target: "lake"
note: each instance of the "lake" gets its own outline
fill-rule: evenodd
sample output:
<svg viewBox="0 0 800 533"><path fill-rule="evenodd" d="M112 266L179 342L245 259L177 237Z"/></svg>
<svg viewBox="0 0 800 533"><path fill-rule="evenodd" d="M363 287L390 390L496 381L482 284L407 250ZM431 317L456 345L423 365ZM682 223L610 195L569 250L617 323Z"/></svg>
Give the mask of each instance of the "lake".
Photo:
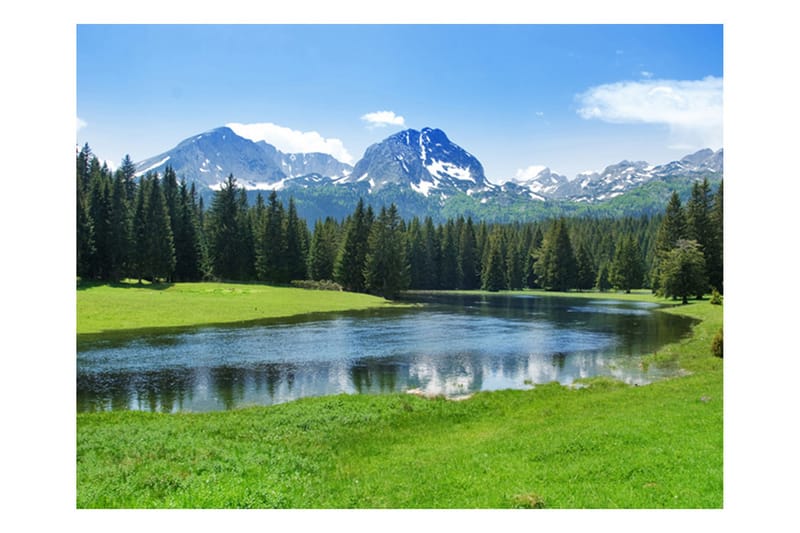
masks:
<svg viewBox="0 0 800 533"><path fill-rule="evenodd" d="M657 311L658 305L650 303L524 295L445 294L411 294L405 298L425 304L417 308L316 316L257 325L200 328L143 335L134 338L111 336L79 343L77 357L77 411L138 410L164 412L225 410L253 405L269 405L306 397L344 393L383 393L407 391L458 398L477 391L526 388L554 381L567 385L585 377L610 376L638 386L679 373L681 369L642 364L642 357L689 333L694 320Z"/></svg>

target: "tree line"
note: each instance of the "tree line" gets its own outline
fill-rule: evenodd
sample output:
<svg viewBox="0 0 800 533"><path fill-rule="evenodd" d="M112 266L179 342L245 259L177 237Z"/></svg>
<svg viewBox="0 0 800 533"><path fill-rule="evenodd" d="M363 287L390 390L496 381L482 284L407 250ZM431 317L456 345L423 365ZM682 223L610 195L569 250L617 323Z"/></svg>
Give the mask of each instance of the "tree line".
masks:
<svg viewBox="0 0 800 533"><path fill-rule="evenodd" d="M126 278L155 281L192 281L214 279L285 284L297 280L333 281L348 291L373 293L392 298L405 289L483 289L493 291L508 289L539 288L550 290L626 290L648 287L666 296L700 296L712 286L722 293L722 184L713 195L708 182L696 183L685 209L674 193L663 215L619 218L562 218L528 223L494 224L458 217L436 225L430 217L402 220L394 203L376 212L361 199L353 212L341 221L330 217L315 222L312 229L298 214L292 198L285 207L273 190L265 200L260 193L252 205L232 174L215 193L207 209L193 186L178 178L169 166L161 177L152 172L138 178L128 155L114 173L98 161L86 144L77 154L77 275L84 279L116 281Z"/></svg>

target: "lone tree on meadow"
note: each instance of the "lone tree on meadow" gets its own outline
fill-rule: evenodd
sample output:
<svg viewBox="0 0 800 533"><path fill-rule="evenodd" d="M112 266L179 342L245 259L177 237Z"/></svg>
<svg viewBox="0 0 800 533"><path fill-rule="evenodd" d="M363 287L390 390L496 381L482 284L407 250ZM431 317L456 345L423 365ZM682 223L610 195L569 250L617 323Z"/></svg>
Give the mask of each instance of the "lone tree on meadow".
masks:
<svg viewBox="0 0 800 533"><path fill-rule="evenodd" d="M708 290L708 279L706 273L706 262L699 245L696 241L682 239L677 242L676 247L667 254L662 264L660 281L661 289L665 297L681 298L683 304L688 303L688 297L692 295L699 298Z"/></svg>

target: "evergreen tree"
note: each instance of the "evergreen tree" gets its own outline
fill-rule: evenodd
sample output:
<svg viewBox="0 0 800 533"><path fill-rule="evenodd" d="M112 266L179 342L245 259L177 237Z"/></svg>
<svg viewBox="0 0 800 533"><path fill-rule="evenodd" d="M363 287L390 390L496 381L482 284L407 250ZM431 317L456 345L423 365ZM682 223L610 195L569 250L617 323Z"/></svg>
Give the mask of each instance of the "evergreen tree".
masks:
<svg viewBox="0 0 800 533"><path fill-rule="evenodd" d="M659 292L660 277L660 266L668 253L675 247L678 240L685 239L687 235L686 216L682 207L680 199L677 193L673 191L657 234L655 244L655 253L653 261L653 268L650 276L654 292Z"/></svg>
<svg viewBox="0 0 800 533"><path fill-rule="evenodd" d="M133 241L131 204L129 204L126 186L123 173L117 172L114 177L111 195L110 230L109 242L110 264L110 273L109 278L113 281L118 281L129 273L131 260L131 250Z"/></svg>
<svg viewBox="0 0 800 533"><path fill-rule="evenodd" d="M687 229L687 239L696 241L706 261L706 277L710 278L710 271L714 262L712 240L713 228L711 222L712 198L709 182L705 178L702 183L694 182L691 195L686 207Z"/></svg>
<svg viewBox="0 0 800 533"><path fill-rule="evenodd" d="M118 172L124 185L128 205L134 205L136 192L136 185L135 181L136 167L129 155L125 154Z"/></svg>
<svg viewBox="0 0 800 533"><path fill-rule="evenodd" d="M219 189L215 193L206 220L206 229L209 261L213 274L218 278L230 280L238 279L240 268L239 261L241 246L241 232L239 226L242 218L239 212L240 206L238 199L238 186L234 177L231 173Z"/></svg>
<svg viewBox="0 0 800 533"><path fill-rule="evenodd" d="M573 250L567 229L566 221L559 218L552 226L544 238L540 254L535 265L535 271L540 283L545 290L552 291L566 291L576 285L577 267Z"/></svg>
<svg viewBox="0 0 800 533"><path fill-rule="evenodd" d="M502 235L500 227L495 227L488 239L487 246L486 260L482 272L482 289L493 292L505 289L506 287L503 256L502 255Z"/></svg>
<svg viewBox="0 0 800 533"><path fill-rule="evenodd" d="M605 262L599 267L595 285L599 291L604 292L609 290L612 286L610 279L610 271L608 263Z"/></svg>
<svg viewBox="0 0 800 533"><path fill-rule="evenodd" d="M295 280L305 280L308 276L306 259L308 254L307 245L307 228L304 221L301 221L298 217L296 207L293 198L290 197L285 231L286 239L286 255L285 257L288 281Z"/></svg>
<svg viewBox="0 0 800 533"><path fill-rule="evenodd" d="M150 185L150 175L146 175L141 180L137 188L134 206L134 213L132 226L133 244L133 249L131 255L131 266L132 274L138 279L138 283L141 284L144 277L148 265L147 234L147 215L148 189Z"/></svg>
<svg viewBox="0 0 800 533"><path fill-rule="evenodd" d="M257 263L261 269L256 273L259 279L276 283L283 283L288 282L288 273L286 259L286 250L285 217L283 205L277 197L277 193L273 190L270 194L268 200L263 234L261 238L261 248L257 253Z"/></svg>
<svg viewBox="0 0 800 533"><path fill-rule="evenodd" d="M76 157L76 272L77 276L84 278L91 276L91 260L95 252L94 243L94 229L89 210L88 191L89 169L89 160L91 152L87 143Z"/></svg>
<svg viewBox="0 0 800 533"><path fill-rule="evenodd" d="M171 227L171 223L160 181L155 175L150 182L145 222L145 227L147 258L147 266L146 270L149 274L151 279L155 281L160 278L168 279L172 276L175 265L175 258L174 241Z"/></svg>
<svg viewBox="0 0 800 533"><path fill-rule="evenodd" d="M402 231L402 223L395 204L391 204L389 209L382 208L378 218L372 225L369 237L364 276L366 287L372 292L387 298L394 298L408 286L408 265L406 259L405 237Z"/></svg>
<svg viewBox="0 0 800 533"><path fill-rule="evenodd" d="M470 216L466 221L461 230L459 238L459 259L462 275L462 280L461 287L468 290L477 289L481 286L480 271L480 258L474 226Z"/></svg>
<svg viewBox="0 0 800 533"><path fill-rule="evenodd" d="M242 280L251 280L256 278L255 265L255 237L253 233L250 218L250 211L246 191L243 187L238 190L237 225L239 234L238 241L238 245L237 268L238 272L237 279Z"/></svg>
<svg viewBox="0 0 800 533"><path fill-rule="evenodd" d="M541 247L543 243L543 234L538 224L532 234L531 239L525 259L525 286L532 288L539 288L542 286L539 284L535 266L541 252Z"/></svg>
<svg viewBox="0 0 800 533"><path fill-rule="evenodd" d="M455 226L452 220L448 220L444 225L440 226L440 240L441 246L439 276L439 288L444 289L455 289L460 287L460 278L458 256L458 246Z"/></svg>
<svg viewBox="0 0 800 533"><path fill-rule="evenodd" d="M511 290L520 290L523 288L524 280L523 254L522 249L522 243L520 239L513 239L507 244L506 259L506 286Z"/></svg>
<svg viewBox="0 0 800 533"><path fill-rule="evenodd" d="M705 271L705 259L696 241L683 239L678 241L675 248L667 254L662 266L661 281L664 296L673 298L680 297L685 305L690 295L694 295L699 299L708 288L708 281Z"/></svg>
<svg viewBox="0 0 800 533"><path fill-rule="evenodd" d="M314 230L309 252L309 264L308 268L311 279L316 280L333 280L334 265L336 260L336 254L338 248L336 223L332 217L327 217L324 222L318 220L315 224Z"/></svg>
<svg viewBox="0 0 800 533"><path fill-rule="evenodd" d="M364 277L369 235L372 223L371 208L365 209L363 199L359 199L356 209L348 222L344 233L342 245L337 257L335 268L335 278L347 291L364 292L366 285Z"/></svg>
<svg viewBox="0 0 800 533"><path fill-rule="evenodd" d="M594 286L597 279L597 271L594 262L586 245L583 242L579 247L576 255L577 273L576 285L579 290L589 290Z"/></svg>
<svg viewBox="0 0 800 533"><path fill-rule="evenodd" d="M643 266L642 257L639 245L632 235L622 238L616 248L616 253L611 268L611 280L613 285L618 289L623 290L628 293L635 288L641 288L643 277Z"/></svg>
<svg viewBox="0 0 800 533"><path fill-rule="evenodd" d="M187 187L185 180L182 180L179 189L177 211L176 216L179 220L177 226L178 232L175 236L175 252L176 262L174 278L179 281L197 281L203 278L203 249L199 227L199 222L196 217L196 208L193 197Z"/></svg>
<svg viewBox="0 0 800 533"><path fill-rule="evenodd" d="M93 241L94 247L90 262L89 271L92 278L106 280L110 279L112 267L111 248L112 233L111 222L111 186L107 167L101 167L97 158L93 156L90 166L90 180L89 213L93 228Z"/></svg>
<svg viewBox="0 0 800 533"><path fill-rule="evenodd" d="M723 226L724 219L723 204L723 182L721 181L713 198L713 202L710 217L710 240L708 245L709 255L706 260L707 264L707 274L709 279L709 283L712 287L716 288L719 293L723 295L723 272L724 268L723 253L723 240L724 235Z"/></svg>

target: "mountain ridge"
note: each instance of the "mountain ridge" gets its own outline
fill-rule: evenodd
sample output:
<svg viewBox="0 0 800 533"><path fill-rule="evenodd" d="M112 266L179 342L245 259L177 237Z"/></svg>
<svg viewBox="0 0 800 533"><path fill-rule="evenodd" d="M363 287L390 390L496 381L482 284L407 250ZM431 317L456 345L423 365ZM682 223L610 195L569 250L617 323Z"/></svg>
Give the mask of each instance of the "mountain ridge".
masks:
<svg viewBox="0 0 800 533"><path fill-rule="evenodd" d="M599 172L582 173L571 180L544 167L531 169L536 174L496 184L487 179L479 159L451 140L443 130L429 127L403 130L369 146L353 167L323 153L284 153L265 141L253 141L238 135L229 127L219 127L185 139L172 149L136 163L137 175L153 172L161 173L169 164L179 177L197 183L202 194L217 190L229 175L233 174L239 185L252 192L273 190L300 198L306 209L322 215L321 205L328 205L335 200L350 204L357 195L371 197L377 202L395 202L407 214L441 214L456 205L464 212L497 211L504 209L525 213L580 211L579 205L601 207L652 182L659 185L643 189L657 192L652 202L661 201L665 189L678 187L684 192L689 183L705 178L723 179L723 150L703 149L662 165L652 165L644 161L622 161L609 165ZM638 195L644 210L650 209L645 192Z"/></svg>

